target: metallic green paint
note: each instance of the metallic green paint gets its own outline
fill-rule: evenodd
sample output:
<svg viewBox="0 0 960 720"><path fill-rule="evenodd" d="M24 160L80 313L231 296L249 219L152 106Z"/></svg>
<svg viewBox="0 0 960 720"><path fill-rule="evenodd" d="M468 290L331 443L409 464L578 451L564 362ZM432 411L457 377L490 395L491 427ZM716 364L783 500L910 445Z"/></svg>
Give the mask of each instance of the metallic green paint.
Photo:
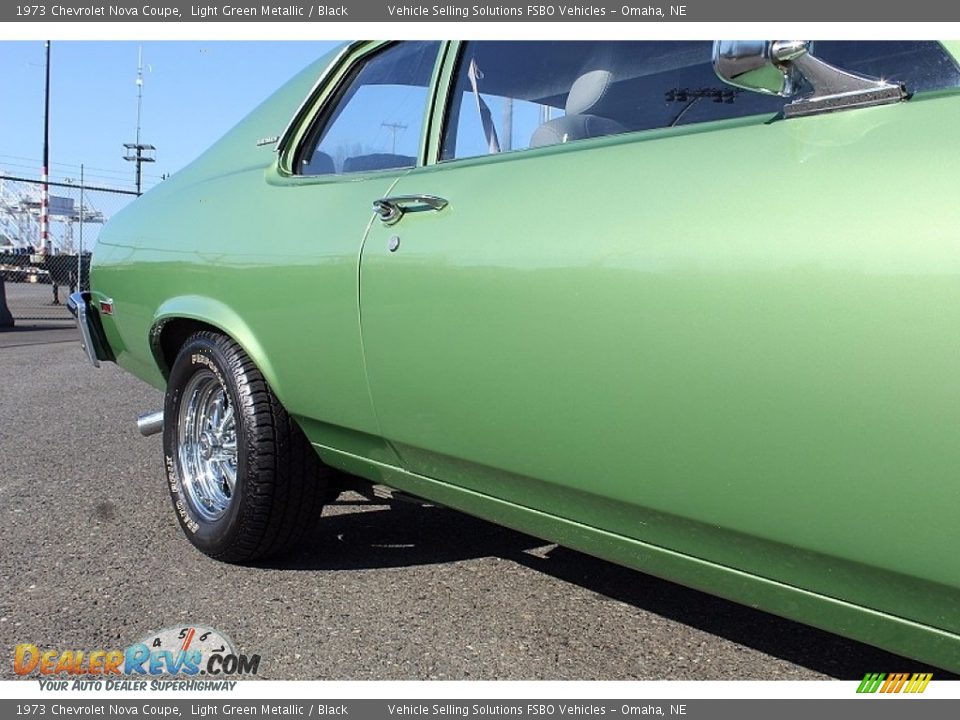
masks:
<svg viewBox="0 0 960 720"><path fill-rule="evenodd" d="M960 227L960 205L949 201L953 168L921 158L926 142L960 120L960 103L945 98L791 122L720 127L599 143L588 155L573 146L429 168L405 176L393 192L438 194L450 200L447 212L411 215L390 229L374 225L366 242L361 281L364 344L371 387L383 433L396 447L406 468L561 516L575 516L595 527L960 632L960 569L952 520L940 510L955 505L959 487L950 481L960 462L960 376L950 371L960 353L960 303L960 253L947 227ZM905 212L885 210L903 198L903 187L926 189ZM778 176L746 193L743 181L774 167ZM402 237L400 252L387 251L386 236ZM901 491L907 496L891 512L890 499ZM522 230L535 217L535 233Z"/></svg>
<svg viewBox="0 0 960 720"><path fill-rule="evenodd" d="M498 523L599 557L757 608L835 632L949 669L957 668L957 635L809 591L801 587L775 581L595 528L568 518L554 516L539 509L520 506L489 495L350 455L340 449L317 445L324 461L334 466L468 513L493 520Z"/></svg>
<svg viewBox="0 0 960 720"><path fill-rule="evenodd" d="M243 346L329 464L581 550L956 670L960 670L960 481L960 204L955 202L960 96L941 93L903 103L785 121L762 117L631 134L439 164L434 160L456 43L436 67L437 94L418 169L333 178L290 177L278 155L255 140L281 132L335 52L304 71L187 169L131 205L105 228L94 256L93 289L115 300L115 314L103 323L119 365L158 387L165 383L150 347L151 332L169 318L193 318L220 328ZM370 203L387 194L437 194L451 203L441 212L410 213L390 229L375 220ZM397 253L387 249L394 233L403 240ZM330 93L322 86L310 108Z"/></svg>

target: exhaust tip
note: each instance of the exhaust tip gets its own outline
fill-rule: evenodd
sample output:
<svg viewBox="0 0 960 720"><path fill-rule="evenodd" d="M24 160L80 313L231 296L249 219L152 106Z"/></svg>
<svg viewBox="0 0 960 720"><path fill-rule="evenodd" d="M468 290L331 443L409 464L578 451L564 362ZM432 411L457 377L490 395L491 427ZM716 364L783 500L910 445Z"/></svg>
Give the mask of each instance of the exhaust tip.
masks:
<svg viewBox="0 0 960 720"><path fill-rule="evenodd" d="M145 437L159 433L163 430L164 418L163 410L150 413L142 414L137 419L137 428L141 435Z"/></svg>

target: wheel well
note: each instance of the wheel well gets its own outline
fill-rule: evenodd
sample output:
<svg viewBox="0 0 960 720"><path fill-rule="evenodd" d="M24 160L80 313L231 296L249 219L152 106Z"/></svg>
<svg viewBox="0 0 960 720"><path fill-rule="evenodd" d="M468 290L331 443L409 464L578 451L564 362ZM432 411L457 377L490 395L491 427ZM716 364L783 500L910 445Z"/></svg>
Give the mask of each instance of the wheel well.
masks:
<svg viewBox="0 0 960 720"><path fill-rule="evenodd" d="M198 320L185 318L171 318L161 323L155 328L151 338L151 346L157 363L164 377L168 378L170 370L182 345L195 332L206 330L222 333L220 329L207 323Z"/></svg>

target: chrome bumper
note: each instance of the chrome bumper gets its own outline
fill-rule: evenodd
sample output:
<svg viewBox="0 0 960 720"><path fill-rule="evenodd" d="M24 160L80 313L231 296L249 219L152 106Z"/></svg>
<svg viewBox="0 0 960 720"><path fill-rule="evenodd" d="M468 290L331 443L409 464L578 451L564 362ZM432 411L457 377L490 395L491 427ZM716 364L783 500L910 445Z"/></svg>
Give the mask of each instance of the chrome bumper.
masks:
<svg viewBox="0 0 960 720"><path fill-rule="evenodd" d="M90 362L96 367L100 367L100 361L114 361L113 356L106 341L98 313L91 304L91 292L75 292L68 297L67 307L75 319L81 336L81 344Z"/></svg>

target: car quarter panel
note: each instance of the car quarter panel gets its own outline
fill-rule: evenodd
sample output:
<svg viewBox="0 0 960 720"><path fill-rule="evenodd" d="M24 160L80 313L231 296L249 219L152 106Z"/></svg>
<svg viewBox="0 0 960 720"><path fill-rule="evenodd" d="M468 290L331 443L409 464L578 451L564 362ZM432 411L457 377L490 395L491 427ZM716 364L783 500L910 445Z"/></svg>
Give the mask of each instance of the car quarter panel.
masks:
<svg viewBox="0 0 960 720"><path fill-rule="evenodd" d="M173 318L194 318L221 329L240 343L258 366L287 410L298 419L312 419L311 431L323 438L325 425L355 429L366 441L377 432L365 376L359 331L357 269L361 244L372 215L370 201L386 192L393 180L377 176L346 183L285 182L276 176L276 156L271 146L257 146L258 139L281 132L331 58L327 57L303 72L188 168L139 199L110 223L96 252L93 287L114 300L114 316L104 324L120 365L158 386L166 384L150 349L151 333L158 324ZM370 453L381 459L393 458L374 441Z"/></svg>

